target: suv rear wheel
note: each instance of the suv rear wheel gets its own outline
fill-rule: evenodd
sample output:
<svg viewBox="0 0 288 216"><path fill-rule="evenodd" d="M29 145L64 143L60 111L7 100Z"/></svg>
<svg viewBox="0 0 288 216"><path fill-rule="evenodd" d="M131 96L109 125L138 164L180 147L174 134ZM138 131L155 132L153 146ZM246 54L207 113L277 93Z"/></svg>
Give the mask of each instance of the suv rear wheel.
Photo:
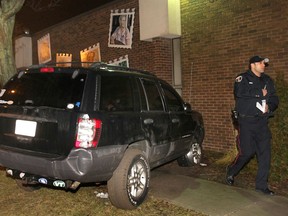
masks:
<svg viewBox="0 0 288 216"><path fill-rule="evenodd" d="M148 164L147 160L141 151L136 149L128 149L125 154L122 160L117 168L114 172L112 177L107 184L110 202L115 206L119 208L126 209L134 209L142 203L145 199L148 192L149 183L150 177L150 168Z"/></svg>

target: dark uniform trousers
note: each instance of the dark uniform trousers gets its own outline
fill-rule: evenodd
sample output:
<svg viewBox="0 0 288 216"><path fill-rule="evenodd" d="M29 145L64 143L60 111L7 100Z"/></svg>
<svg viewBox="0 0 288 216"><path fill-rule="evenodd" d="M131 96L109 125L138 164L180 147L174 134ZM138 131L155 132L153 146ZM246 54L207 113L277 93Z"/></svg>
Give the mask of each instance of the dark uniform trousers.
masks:
<svg viewBox="0 0 288 216"><path fill-rule="evenodd" d="M236 176L240 171L243 167L256 153L258 164L258 170L256 178L256 189L266 189L268 186L268 178L270 169L271 151L271 134L270 130L268 126L268 118L263 116L264 117L239 117L239 138L237 143L239 152L238 155L232 164L228 167L228 174L231 175Z"/></svg>

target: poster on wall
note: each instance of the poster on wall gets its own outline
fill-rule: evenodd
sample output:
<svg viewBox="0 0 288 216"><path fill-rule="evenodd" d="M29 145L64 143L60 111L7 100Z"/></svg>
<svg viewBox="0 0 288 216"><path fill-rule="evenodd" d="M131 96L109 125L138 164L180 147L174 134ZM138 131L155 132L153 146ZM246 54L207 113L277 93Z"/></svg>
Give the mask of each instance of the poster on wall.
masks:
<svg viewBox="0 0 288 216"><path fill-rule="evenodd" d="M24 36L16 39L15 40L15 58L16 68L22 68L27 67L32 65L32 38L30 37Z"/></svg>
<svg viewBox="0 0 288 216"><path fill-rule="evenodd" d="M94 62L100 62L101 60L100 49L100 45L98 42L97 45L94 45L87 48L81 51L80 52L80 56L83 68L84 67L88 67Z"/></svg>
<svg viewBox="0 0 288 216"><path fill-rule="evenodd" d="M51 52L50 39L50 35L49 33L37 40L38 52L38 58L39 64L43 64L48 62L51 61Z"/></svg>
<svg viewBox="0 0 288 216"><path fill-rule="evenodd" d="M72 54L64 53L57 53L56 56L56 60L57 66L62 67L71 67L72 58Z"/></svg>
<svg viewBox="0 0 288 216"><path fill-rule="evenodd" d="M130 12L130 9L126 9L126 12L124 9L119 12L119 10L111 11L110 20L109 36L108 43L108 47L123 48L132 48L133 31L134 21L135 12L135 8L133 8Z"/></svg>
<svg viewBox="0 0 288 216"><path fill-rule="evenodd" d="M125 67L129 67L129 64L128 55L123 56L125 57L121 57L118 59L116 59L112 61L109 61L109 65L121 66Z"/></svg>

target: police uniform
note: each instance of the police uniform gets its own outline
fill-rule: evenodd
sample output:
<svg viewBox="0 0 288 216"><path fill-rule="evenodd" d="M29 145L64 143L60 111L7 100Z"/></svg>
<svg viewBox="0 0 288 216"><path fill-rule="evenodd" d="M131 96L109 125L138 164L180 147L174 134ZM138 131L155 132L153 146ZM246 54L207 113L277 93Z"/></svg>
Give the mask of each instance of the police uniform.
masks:
<svg viewBox="0 0 288 216"><path fill-rule="evenodd" d="M258 170L256 178L256 188L262 191L268 188L268 179L270 167L271 155L271 133L268 126L268 119L277 108L279 102L272 79L266 74L262 73L260 77L256 76L250 69L236 77L234 85L234 94L236 102L236 110L238 114L239 132L237 145L239 151L237 156L232 164L227 167L227 176L232 178L232 182L228 183L233 185L234 179L233 177L237 175L244 166L256 153L258 162ZM261 110L263 100L268 104L268 112L263 114ZM263 97L262 89L267 89L267 95ZM268 192L272 192L268 189Z"/></svg>

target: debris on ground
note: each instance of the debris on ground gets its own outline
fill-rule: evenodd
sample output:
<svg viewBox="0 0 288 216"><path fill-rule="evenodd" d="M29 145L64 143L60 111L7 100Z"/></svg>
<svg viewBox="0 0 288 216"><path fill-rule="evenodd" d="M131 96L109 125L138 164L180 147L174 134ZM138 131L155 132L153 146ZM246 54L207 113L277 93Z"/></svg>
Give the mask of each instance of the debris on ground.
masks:
<svg viewBox="0 0 288 216"><path fill-rule="evenodd" d="M108 197L108 193L99 192L95 191L94 194L96 194L96 197L104 199L107 199Z"/></svg>

